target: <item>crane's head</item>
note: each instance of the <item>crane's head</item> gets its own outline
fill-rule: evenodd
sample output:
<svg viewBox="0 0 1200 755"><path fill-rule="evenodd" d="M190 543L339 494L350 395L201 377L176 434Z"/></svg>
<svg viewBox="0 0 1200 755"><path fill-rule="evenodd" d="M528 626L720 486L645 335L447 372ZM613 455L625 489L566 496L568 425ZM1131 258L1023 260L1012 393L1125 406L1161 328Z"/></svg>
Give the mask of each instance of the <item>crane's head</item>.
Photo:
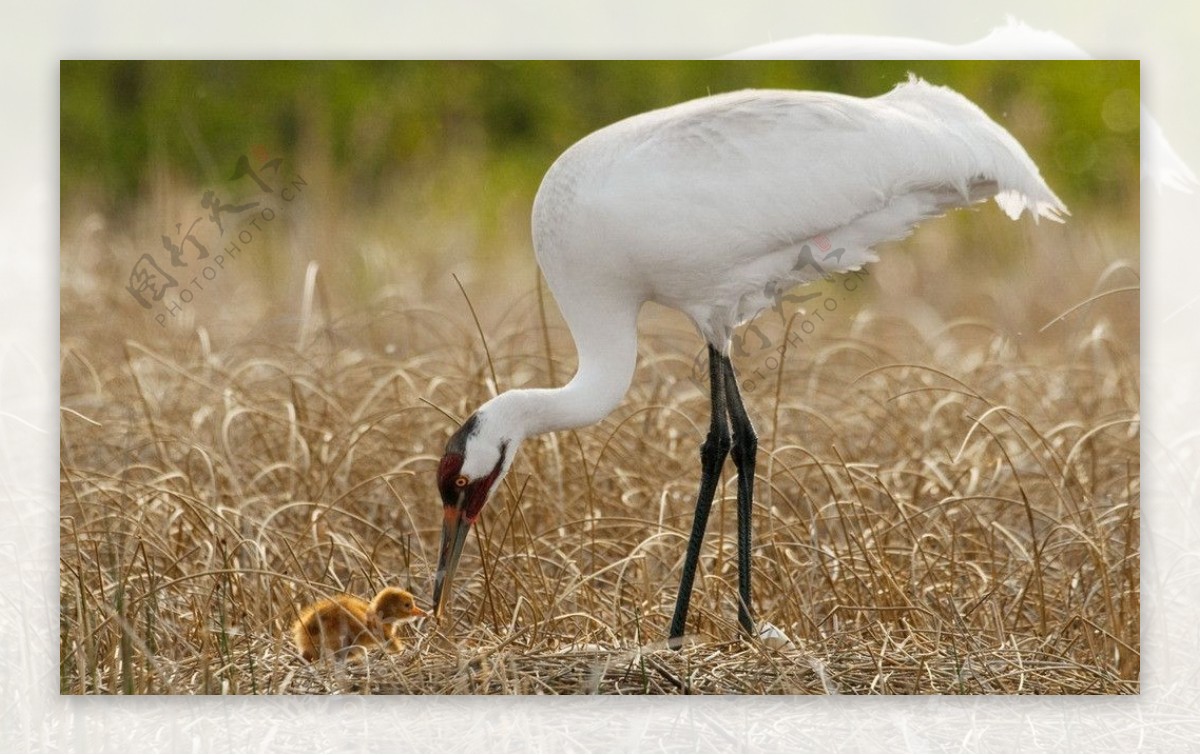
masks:
<svg viewBox="0 0 1200 755"><path fill-rule="evenodd" d="M437 470L437 482L443 505L443 530L433 598L435 616L440 617L450 592L451 585L470 527L478 518L485 504L508 470L516 445L495 422L489 422L486 414L481 411L474 414L451 436Z"/></svg>

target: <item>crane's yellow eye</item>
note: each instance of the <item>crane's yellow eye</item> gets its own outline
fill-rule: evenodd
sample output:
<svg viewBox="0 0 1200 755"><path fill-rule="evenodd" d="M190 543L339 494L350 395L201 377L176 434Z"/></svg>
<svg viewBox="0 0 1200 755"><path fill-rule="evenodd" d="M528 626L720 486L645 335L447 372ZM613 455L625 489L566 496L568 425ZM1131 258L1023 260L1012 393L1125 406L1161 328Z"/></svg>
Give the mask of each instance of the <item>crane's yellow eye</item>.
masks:
<svg viewBox="0 0 1200 755"><path fill-rule="evenodd" d="M468 477L461 475L455 479L454 484L456 488L464 488L468 483Z"/></svg>

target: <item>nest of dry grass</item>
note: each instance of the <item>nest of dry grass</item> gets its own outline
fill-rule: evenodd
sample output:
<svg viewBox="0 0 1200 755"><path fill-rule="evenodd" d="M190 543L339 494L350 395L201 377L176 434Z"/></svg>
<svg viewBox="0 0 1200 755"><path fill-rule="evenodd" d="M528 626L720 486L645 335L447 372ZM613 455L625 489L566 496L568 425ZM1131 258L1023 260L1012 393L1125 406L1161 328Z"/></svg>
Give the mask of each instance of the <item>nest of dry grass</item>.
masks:
<svg viewBox="0 0 1200 755"><path fill-rule="evenodd" d="M868 634L830 638L814 647L771 648L757 642L696 643L678 651L665 648L661 642L647 648L560 650L552 653L508 639L472 637L469 651L461 640L452 645L441 638L421 643L398 656L375 653L360 663L321 663L299 669L285 657L276 673L283 676L277 690L282 693L357 694L998 694L1136 694L1137 682L1121 678L1109 668L1090 667L1036 647L987 647L971 634L950 639L943 637L907 637L899 643Z"/></svg>

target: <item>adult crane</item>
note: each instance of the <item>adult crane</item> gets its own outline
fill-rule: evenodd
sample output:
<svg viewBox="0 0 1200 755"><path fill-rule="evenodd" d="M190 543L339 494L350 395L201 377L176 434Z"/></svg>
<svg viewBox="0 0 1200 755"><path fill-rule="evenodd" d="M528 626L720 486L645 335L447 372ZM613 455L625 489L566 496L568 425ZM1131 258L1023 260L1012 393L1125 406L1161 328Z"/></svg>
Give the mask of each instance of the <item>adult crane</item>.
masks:
<svg viewBox="0 0 1200 755"><path fill-rule="evenodd" d="M586 136L563 153L545 175L533 204L532 227L536 258L573 337L578 354L577 374L561 388L509 390L483 404L450 438L436 472L444 518L433 600L438 617L444 610L467 533L510 466L522 441L530 436L589 425L607 416L624 397L635 370L638 311L649 300L685 312L707 342L711 400L710 428L701 448L701 480L669 637L674 646L683 635L701 545L723 462L731 454L737 472L738 620L745 633L755 635L751 595L751 520L757 440L728 355L735 328L774 303L786 289L875 261L874 244L906 236L919 221L992 197L1013 220L1028 208L1033 216L1058 220L1067 209L1043 181L1035 164L1010 134L959 93L912 77L889 92L870 99L820 92L749 90L715 95L630 117Z"/></svg>

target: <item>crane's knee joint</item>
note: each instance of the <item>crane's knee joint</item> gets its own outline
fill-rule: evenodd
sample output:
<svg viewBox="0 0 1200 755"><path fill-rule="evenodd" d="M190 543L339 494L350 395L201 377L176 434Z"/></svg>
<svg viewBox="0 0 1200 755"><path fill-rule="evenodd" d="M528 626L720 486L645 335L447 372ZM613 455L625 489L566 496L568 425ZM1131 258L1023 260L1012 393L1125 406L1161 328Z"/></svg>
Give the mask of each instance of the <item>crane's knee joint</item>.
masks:
<svg viewBox="0 0 1200 755"><path fill-rule="evenodd" d="M731 454L735 463L741 466L745 461L754 461L757 450L757 437L753 430L739 432L735 430L731 450Z"/></svg>
<svg viewBox="0 0 1200 755"><path fill-rule="evenodd" d="M702 462L714 463L719 465L730 451L733 443L728 432L710 432L700 450Z"/></svg>

